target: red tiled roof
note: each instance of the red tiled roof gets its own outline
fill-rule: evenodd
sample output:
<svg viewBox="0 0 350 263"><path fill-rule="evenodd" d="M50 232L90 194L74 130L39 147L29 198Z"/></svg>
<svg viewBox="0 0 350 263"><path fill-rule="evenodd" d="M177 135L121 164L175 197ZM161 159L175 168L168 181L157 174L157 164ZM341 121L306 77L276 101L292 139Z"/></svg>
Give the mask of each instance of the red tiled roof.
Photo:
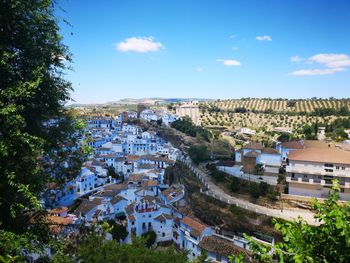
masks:
<svg viewBox="0 0 350 263"><path fill-rule="evenodd" d="M201 233L205 228L206 226L200 222L187 216L185 216L181 221L186 225L192 228L192 229L197 231Z"/></svg>

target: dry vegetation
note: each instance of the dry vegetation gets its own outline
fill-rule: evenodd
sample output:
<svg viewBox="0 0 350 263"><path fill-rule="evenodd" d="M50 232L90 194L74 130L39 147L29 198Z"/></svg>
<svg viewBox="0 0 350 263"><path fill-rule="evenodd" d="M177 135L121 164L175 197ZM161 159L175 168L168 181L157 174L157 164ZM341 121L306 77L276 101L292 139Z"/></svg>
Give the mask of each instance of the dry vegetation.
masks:
<svg viewBox="0 0 350 263"><path fill-rule="evenodd" d="M167 168L166 176L172 178L172 182L176 183L179 182L185 185L186 193L185 198L190 207L181 210L188 213L187 215L193 216L198 218L206 224L219 227L224 230L236 233L236 234L244 232L250 234L254 232L258 232L273 236L278 239L279 233L274 228L271 222L271 218L234 206L230 206L223 202L200 193L200 188L204 188L202 184L188 168L180 163L176 163L175 166Z"/></svg>

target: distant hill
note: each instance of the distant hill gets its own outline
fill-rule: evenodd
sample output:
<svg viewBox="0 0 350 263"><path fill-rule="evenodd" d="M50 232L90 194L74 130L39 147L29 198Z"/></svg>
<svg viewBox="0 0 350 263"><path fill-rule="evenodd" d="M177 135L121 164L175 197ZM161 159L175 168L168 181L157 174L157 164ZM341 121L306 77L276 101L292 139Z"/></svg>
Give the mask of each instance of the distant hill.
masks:
<svg viewBox="0 0 350 263"><path fill-rule="evenodd" d="M190 98L143 98L139 99L125 98L126 99L121 99L115 102L111 102L113 103L120 104L152 104L150 105L159 104L164 104L175 103L186 102L194 100L201 101L211 101L210 99Z"/></svg>
<svg viewBox="0 0 350 263"><path fill-rule="evenodd" d="M145 98L137 99L129 98L125 98L115 101L114 101L98 104L78 104L78 103L70 105L66 107L94 107L98 106L99 107L115 105L126 105L147 104L152 105L161 104L166 104L175 103L186 102L194 100L202 102L207 101L212 101L211 99L193 98Z"/></svg>

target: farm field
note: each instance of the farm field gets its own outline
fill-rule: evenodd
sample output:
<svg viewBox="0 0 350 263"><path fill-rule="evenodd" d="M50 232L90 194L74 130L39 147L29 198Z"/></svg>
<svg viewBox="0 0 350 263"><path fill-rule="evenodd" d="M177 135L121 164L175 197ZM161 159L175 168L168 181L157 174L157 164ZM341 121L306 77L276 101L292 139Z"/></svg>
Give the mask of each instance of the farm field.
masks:
<svg viewBox="0 0 350 263"><path fill-rule="evenodd" d="M326 108L335 109L339 109L345 107L349 108L350 104L350 100L296 100L291 103L287 100L252 99L243 99L239 100L220 100L201 104L201 121L203 126L209 127L220 126L228 128L248 127L253 129L270 131L277 127L293 128L295 130L302 128L305 124L320 123L330 123L339 118L345 118L342 116L314 116L310 114L316 109L322 109ZM235 112L236 109L243 109L248 110L245 112ZM294 104L294 107L287 107L288 104Z"/></svg>
<svg viewBox="0 0 350 263"><path fill-rule="evenodd" d="M279 99L253 99L238 99L222 100L218 100L211 102L205 102L201 104L202 108L216 107L222 110L230 110L238 108L244 108L251 111L255 111L262 112L270 109L275 112L303 112L310 113L316 109L320 108L324 108L339 109L344 106L350 108L350 99L301 99L297 100Z"/></svg>

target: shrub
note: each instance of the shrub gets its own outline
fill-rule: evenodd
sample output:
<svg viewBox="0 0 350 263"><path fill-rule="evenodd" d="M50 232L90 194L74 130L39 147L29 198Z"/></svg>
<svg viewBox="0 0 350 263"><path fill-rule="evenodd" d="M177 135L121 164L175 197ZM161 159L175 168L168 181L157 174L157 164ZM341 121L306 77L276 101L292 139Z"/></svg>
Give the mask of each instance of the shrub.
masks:
<svg viewBox="0 0 350 263"><path fill-rule="evenodd" d="M238 192L240 188L240 180L238 178L234 177L232 177L230 186L230 190L233 192Z"/></svg>
<svg viewBox="0 0 350 263"><path fill-rule="evenodd" d="M256 199L260 197L260 189L258 184L254 182L251 182L249 187L249 191L251 196Z"/></svg>
<svg viewBox="0 0 350 263"><path fill-rule="evenodd" d="M145 243L146 247L150 248L155 242L157 237L156 233L153 231L150 231L143 233L141 236L146 239Z"/></svg>
<svg viewBox="0 0 350 263"><path fill-rule="evenodd" d="M279 169L279 174L283 175L286 174L286 170L282 165Z"/></svg>
<svg viewBox="0 0 350 263"><path fill-rule="evenodd" d="M189 150L189 155L193 162L197 164L198 164L201 162L210 160L210 158L208 150L206 146L205 145L201 145L199 146L191 146Z"/></svg>

